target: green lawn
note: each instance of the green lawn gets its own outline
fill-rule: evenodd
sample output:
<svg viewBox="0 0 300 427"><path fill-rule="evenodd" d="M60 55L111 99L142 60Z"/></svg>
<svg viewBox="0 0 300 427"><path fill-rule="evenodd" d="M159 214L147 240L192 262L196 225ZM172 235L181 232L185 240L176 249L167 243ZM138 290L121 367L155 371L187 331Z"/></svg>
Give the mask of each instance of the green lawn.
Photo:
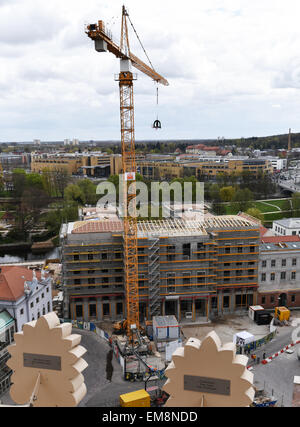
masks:
<svg viewBox="0 0 300 427"><path fill-rule="evenodd" d="M275 206L273 207L268 204L258 201L256 201L253 203L255 208L259 209L262 213L272 212L277 210L277 208Z"/></svg>

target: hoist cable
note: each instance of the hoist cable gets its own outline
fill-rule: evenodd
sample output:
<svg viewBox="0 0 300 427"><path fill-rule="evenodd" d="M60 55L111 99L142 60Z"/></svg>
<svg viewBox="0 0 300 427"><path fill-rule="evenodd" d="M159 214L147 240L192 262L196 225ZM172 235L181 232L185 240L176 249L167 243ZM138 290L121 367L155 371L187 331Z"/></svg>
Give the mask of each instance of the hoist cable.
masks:
<svg viewBox="0 0 300 427"><path fill-rule="evenodd" d="M127 16L130 23L133 29L140 44L150 64L153 70L154 70L154 68L148 55L138 35L135 29L135 28L132 23L128 14L127 12Z"/></svg>

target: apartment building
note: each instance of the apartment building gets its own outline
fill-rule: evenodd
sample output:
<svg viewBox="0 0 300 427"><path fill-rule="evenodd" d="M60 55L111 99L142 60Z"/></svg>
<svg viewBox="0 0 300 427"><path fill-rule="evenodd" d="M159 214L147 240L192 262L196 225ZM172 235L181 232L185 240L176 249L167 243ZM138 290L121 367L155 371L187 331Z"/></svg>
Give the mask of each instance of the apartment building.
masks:
<svg viewBox="0 0 300 427"><path fill-rule="evenodd" d="M54 170L63 170L67 172L71 175L81 174L93 178L106 178L112 175L121 173L122 165L122 160L120 155L112 155L100 152L67 153L63 153L32 153L31 166L31 171L39 173L46 169L51 171Z"/></svg>
<svg viewBox="0 0 300 427"><path fill-rule="evenodd" d="M231 159L221 160L217 161L206 161L194 163L189 165L190 167L193 166L196 168L196 175L200 180L202 176L215 177L218 173L236 174L240 174L243 172L248 172L256 176L261 173L273 173L273 168L272 164L269 160L265 159Z"/></svg>
<svg viewBox="0 0 300 427"><path fill-rule="evenodd" d="M259 239L259 225L237 216L207 216L204 221L178 219L167 219L159 221L146 221L138 223L138 278L141 319L150 319L155 315L174 315L180 320L189 319L193 321L212 318L223 313L233 313L246 310L248 306L257 303ZM123 260L123 222L115 215L105 219L79 221L62 225L60 234L62 253L64 296L64 317L87 321L117 320L126 317Z"/></svg>
<svg viewBox="0 0 300 427"><path fill-rule="evenodd" d="M277 306L300 307L300 236L284 236L270 237L263 237L260 245L259 276L259 288L258 303L268 309L273 308Z"/></svg>
<svg viewBox="0 0 300 427"><path fill-rule="evenodd" d="M141 174L145 178L151 180L161 180L159 181L167 180L171 180L175 178L180 178L184 176L184 166L175 162L170 160L166 161L166 160L162 161L154 160L137 160L137 172Z"/></svg>

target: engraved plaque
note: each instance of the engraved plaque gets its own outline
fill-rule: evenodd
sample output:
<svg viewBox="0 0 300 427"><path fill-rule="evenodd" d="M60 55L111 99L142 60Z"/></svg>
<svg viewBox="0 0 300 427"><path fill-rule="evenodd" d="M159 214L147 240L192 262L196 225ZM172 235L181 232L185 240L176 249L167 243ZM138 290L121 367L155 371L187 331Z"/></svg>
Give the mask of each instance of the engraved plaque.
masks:
<svg viewBox="0 0 300 427"><path fill-rule="evenodd" d="M204 377L188 375L184 375L184 390L200 392L214 394L230 396L230 380L219 379L215 378Z"/></svg>
<svg viewBox="0 0 300 427"><path fill-rule="evenodd" d="M60 371L61 369L61 357L58 356L39 354L23 353L23 359L24 367L36 368L41 369L55 370Z"/></svg>

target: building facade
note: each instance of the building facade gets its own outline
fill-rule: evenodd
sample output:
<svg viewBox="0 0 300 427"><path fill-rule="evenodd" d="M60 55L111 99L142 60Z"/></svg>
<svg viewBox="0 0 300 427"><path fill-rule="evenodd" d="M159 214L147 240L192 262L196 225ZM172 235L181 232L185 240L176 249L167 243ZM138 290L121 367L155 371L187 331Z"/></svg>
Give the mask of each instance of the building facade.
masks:
<svg viewBox="0 0 300 427"><path fill-rule="evenodd" d="M271 309L277 306L287 306L290 308L300 307L300 240L299 236L287 237L267 237L263 239L260 248L259 273L259 287L258 304L267 309Z"/></svg>
<svg viewBox="0 0 300 427"><path fill-rule="evenodd" d="M10 356L8 352L7 347L14 342L14 334L16 330L15 325L15 321L11 315L5 310L0 310L0 397L8 391L10 387L10 378L12 374L12 370L6 365L6 363Z"/></svg>
<svg viewBox="0 0 300 427"><path fill-rule="evenodd" d="M300 235L300 218L287 218L285 219L277 220L273 221L272 231L273 231L276 236L293 236Z"/></svg>
<svg viewBox="0 0 300 427"><path fill-rule="evenodd" d="M15 266L2 266L0 273L0 310L6 310L15 320L15 326L17 332L21 331L24 324L34 320L47 313L52 311L52 277L46 271L38 272L23 267Z"/></svg>
<svg viewBox="0 0 300 427"><path fill-rule="evenodd" d="M256 304L258 283L259 226L243 218L236 216L210 217L201 222L175 219L171 220L142 222L138 224L138 276L141 319L150 319L155 315L163 315L174 314L180 321L186 318L191 320L206 319L225 313L233 313L246 310L249 305ZM63 225L60 234L62 250L63 277L65 302L64 307L64 317L81 320L116 320L126 317L123 260L123 222L116 218L104 220L80 221Z"/></svg>

